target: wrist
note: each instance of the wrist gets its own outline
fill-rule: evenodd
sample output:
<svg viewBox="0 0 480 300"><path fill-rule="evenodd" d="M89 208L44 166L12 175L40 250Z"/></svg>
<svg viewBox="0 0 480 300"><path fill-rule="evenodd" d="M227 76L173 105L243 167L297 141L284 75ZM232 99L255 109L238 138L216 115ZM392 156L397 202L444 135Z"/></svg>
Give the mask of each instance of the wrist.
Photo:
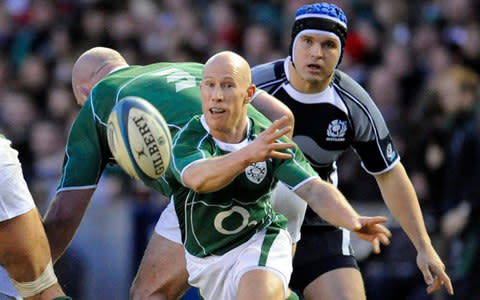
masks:
<svg viewBox="0 0 480 300"><path fill-rule="evenodd" d="M415 243L414 242L415 249L416 247L417 252L422 252L429 251L433 249L433 246L431 242L430 238L427 237Z"/></svg>

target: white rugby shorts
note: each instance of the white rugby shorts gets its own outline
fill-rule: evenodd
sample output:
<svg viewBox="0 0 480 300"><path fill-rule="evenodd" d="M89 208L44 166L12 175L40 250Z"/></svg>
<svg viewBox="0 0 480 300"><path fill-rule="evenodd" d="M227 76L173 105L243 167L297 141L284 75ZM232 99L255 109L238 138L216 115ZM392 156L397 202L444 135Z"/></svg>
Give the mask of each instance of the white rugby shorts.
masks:
<svg viewBox="0 0 480 300"><path fill-rule="evenodd" d="M272 273L276 276L283 282L284 292L286 296L292 271L292 241L290 236L286 230L281 229L268 252L268 257L265 261L265 265L260 265L262 253L262 246L266 233L265 229L256 234L245 243L233 249L221 256L196 257L191 255L186 250L186 263L189 276L188 281L190 285L198 288L201 296L206 300L235 300L239 284L241 278L246 272L254 270L264 270Z"/></svg>
<svg viewBox="0 0 480 300"><path fill-rule="evenodd" d="M22 215L35 208L35 204L29 190L24 178L20 162L18 158L18 152L10 146L11 142L5 138L0 138L0 218L0 222Z"/></svg>
<svg viewBox="0 0 480 300"><path fill-rule="evenodd" d="M183 245L181 237L181 233L177 216L175 210L173 200L170 201L166 208L162 212L160 217L155 226L155 232L161 236L170 240L178 244L182 244Z"/></svg>

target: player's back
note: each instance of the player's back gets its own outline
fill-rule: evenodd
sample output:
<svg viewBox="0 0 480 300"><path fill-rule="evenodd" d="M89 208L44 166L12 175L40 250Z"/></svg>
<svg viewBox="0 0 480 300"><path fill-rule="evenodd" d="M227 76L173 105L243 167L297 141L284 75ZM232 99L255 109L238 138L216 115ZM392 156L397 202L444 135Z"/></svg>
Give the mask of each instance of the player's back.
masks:
<svg viewBox="0 0 480 300"><path fill-rule="evenodd" d="M92 91L90 100L93 111L101 120L106 120L114 105L121 99L127 96L135 96L143 98L150 102L158 109L169 125L172 135L190 119L194 115L201 114L201 102L199 85L203 65L198 63L158 63L145 66L132 66L114 71L96 85Z"/></svg>

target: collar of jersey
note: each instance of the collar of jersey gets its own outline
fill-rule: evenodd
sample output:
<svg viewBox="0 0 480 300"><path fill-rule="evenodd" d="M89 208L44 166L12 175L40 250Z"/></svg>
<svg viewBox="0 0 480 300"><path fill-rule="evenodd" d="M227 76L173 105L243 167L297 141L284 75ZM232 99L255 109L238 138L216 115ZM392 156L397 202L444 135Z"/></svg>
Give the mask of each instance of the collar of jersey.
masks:
<svg viewBox="0 0 480 300"><path fill-rule="evenodd" d="M129 67L127 66L120 66L118 67L117 67L111 70L108 74L108 75L113 73L114 72L115 72L122 69Z"/></svg>
<svg viewBox="0 0 480 300"><path fill-rule="evenodd" d="M250 135L250 131L251 123L250 125L250 120L247 116L247 137L239 143L235 143L233 144L224 142L212 136L212 137L216 144L220 149L224 151L231 152L238 150L248 145L249 141L248 136ZM200 119L202 125L206 131L210 134L210 129L207 123L204 115L202 115Z"/></svg>

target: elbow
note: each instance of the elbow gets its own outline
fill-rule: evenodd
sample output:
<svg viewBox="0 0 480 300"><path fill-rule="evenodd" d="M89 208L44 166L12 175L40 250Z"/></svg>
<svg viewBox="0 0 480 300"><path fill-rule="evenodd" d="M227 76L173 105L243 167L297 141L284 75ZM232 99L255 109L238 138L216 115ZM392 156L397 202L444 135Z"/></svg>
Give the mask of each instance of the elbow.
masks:
<svg viewBox="0 0 480 300"><path fill-rule="evenodd" d="M295 118L293 112L289 110L289 111L286 112L285 115L287 117L288 121L288 126L289 124L292 128L292 131L295 124Z"/></svg>
<svg viewBox="0 0 480 300"><path fill-rule="evenodd" d="M203 179L205 178L199 178L185 177L184 180L184 185L196 193L203 193L208 192L208 190L206 184L206 180Z"/></svg>
<svg viewBox="0 0 480 300"><path fill-rule="evenodd" d="M284 117L286 117L288 122L286 125L291 127L290 131L286 133L287 137L291 139L293 138L293 136L295 120L293 113L289 110L284 112Z"/></svg>
<svg viewBox="0 0 480 300"><path fill-rule="evenodd" d="M187 184L187 185L192 191L196 193L200 193L205 192L203 186L200 184Z"/></svg>

